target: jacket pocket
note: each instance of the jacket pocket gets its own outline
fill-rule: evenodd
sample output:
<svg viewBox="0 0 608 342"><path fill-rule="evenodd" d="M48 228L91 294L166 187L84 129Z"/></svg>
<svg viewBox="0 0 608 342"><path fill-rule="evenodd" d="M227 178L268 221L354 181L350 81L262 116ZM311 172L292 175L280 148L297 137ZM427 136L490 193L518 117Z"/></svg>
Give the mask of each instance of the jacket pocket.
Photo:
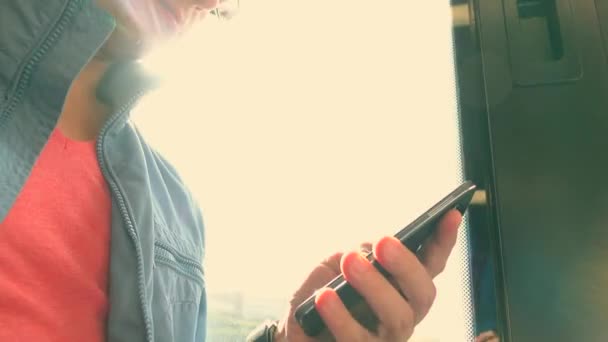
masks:
<svg viewBox="0 0 608 342"><path fill-rule="evenodd" d="M202 311L205 289L203 268L200 262L180 253L169 245L161 242L156 242L154 248L153 295L152 310L154 323L155 341L164 342L194 342L197 337L197 331L204 327L198 325L204 324L201 318L204 314Z"/></svg>

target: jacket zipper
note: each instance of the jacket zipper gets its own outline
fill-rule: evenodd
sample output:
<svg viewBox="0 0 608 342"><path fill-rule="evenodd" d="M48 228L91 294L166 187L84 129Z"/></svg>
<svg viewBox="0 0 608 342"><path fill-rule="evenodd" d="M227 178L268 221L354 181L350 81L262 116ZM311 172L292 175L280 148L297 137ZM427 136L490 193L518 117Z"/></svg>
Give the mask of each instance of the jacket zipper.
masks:
<svg viewBox="0 0 608 342"><path fill-rule="evenodd" d="M134 227L133 221L127 209L125 199L116 181L116 176L107 166L106 157L104 153L104 142L108 132L117 120L125 115L129 110L146 92L143 90L138 92L113 115L101 130L97 144L97 157L101 169L119 206L123 221L126 225L128 234L136 250L137 262L138 292L141 308L143 315L146 333L146 341L153 342L153 335L152 322L146 306L145 285L142 250L140 246L137 242L137 233Z"/></svg>
<svg viewBox="0 0 608 342"><path fill-rule="evenodd" d="M140 304L143 313L146 333L146 341L153 342L153 333L151 319L145 305L145 291L142 250L140 246L136 243L137 239L137 234L134 228L133 223L127 210L124 198L115 180L115 176L107 167L103 146L107 133L116 121L126 113L146 91L140 91L127 102L104 126L100 134L100 138L97 143L97 156L100 167L107 180L114 195L118 201L122 217L127 226L128 233L136 250L137 258L137 263L138 285ZM66 28L78 11L82 0L69 0L62 12L59 20L49 32L47 36L29 60L24 66L13 90L13 95L8 95L11 99L4 110L0 113L0 129L8 117L20 101L31 78L35 67L41 60L60 37Z"/></svg>
<svg viewBox="0 0 608 342"><path fill-rule="evenodd" d="M15 108L22 98L26 88L30 80L35 67L63 33L67 26L78 11L82 0L69 0L62 12L59 20L48 33L42 44L38 47L33 55L23 67L19 77L15 84L12 91L7 94L9 101L4 110L0 112L0 129L3 126L7 118Z"/></svg>
<svg viewBox="0 0 608 342"><path fill-rule="evenodd" d="M173 248L166 244L161 242L156 242L155 245L160 250L157 257L163 259L163 261L170 263L188 276L195 279L203 286L204 284L204 279L203 277L204 273L200 264L194 261L189 258L182 255ZM165 256L165 253L171 255L175 260L171 258Z"/></svg>
<svg viewBox="0 0 608 342"><path fill-rule="evenodd" d="M155 260L157 262L163 263L172 268L182 275L191 279L202 287L204 287L204 283L200 275L196 275L196 269L193 268L174 260L173 258L166 256L167 252L161 249L156 251Z"/></svg>

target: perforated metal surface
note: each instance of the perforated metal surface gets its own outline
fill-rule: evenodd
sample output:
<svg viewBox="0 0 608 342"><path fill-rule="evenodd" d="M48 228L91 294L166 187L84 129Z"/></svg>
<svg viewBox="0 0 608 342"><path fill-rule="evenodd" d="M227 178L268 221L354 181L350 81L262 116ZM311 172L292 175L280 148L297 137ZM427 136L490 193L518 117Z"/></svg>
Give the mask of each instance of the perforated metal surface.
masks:
<svg viewBox="0 0 608 342"><path fill-rule="evenodd" d="M461 287L463 292L462 301L462 306L464 321L466 327L465 334L466 341L473 341L475 337L475 312L473 302L473 286L472 275L471 252L471 247L469 237L469 225L468 216L465 215L462 225L463 228L457 244L453 253L459 254L461 262L460 266L461 282ZM465 173L463 145L461 112L458 110L457 114L459 137L457 152L459 156L459 168L461 180L466 180ZM458 87L456 67L454 63L454 87L456 103L456 108L460 109L460 100L458 96ZM454 35L452 35L452 55L455 60L455 53Z"/></svg>

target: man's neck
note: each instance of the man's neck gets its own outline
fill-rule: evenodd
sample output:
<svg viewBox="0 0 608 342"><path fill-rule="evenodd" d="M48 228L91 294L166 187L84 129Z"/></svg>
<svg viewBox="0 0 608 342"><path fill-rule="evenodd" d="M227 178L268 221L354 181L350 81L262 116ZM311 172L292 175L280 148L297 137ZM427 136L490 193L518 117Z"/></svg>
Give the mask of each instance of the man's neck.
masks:
<svg viewBox="0 0 608 342"><path fill-rule="evenodd" d="M96 89L99 82L107 68L107 63L97 59L92 59L83 69L73 82L69 91L57 126L65 136L71 139L82 141L95 140L110 114L110 109L106 106L99 102L96 96Z"/></svg>

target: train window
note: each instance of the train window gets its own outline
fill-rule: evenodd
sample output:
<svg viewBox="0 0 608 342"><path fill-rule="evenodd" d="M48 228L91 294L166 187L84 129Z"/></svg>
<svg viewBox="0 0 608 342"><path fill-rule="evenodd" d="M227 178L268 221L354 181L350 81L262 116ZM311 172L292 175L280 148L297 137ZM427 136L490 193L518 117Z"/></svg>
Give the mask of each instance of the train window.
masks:
<svg viewBox="0 0 608 342"><path fill-rule="evenodd" d="M204 21L180 41L149 58L149 65L166 77L166 84L141 103L132 117L151 143L175 164L202 207L206 228L206 274L210 341L241 341L262 320L282 317L292 293L317 262L336 251L357 248L359 243L394 233L460 183L462 175L457 94L455 79L451 9L446 1L359 3L343 0L315 3L291 0L241 1L240 13L229 21ZM446 270L436 280L438 296L428 317L418 326L412 341L471 341L473 332L468 249L465 224Z"/></svg>

